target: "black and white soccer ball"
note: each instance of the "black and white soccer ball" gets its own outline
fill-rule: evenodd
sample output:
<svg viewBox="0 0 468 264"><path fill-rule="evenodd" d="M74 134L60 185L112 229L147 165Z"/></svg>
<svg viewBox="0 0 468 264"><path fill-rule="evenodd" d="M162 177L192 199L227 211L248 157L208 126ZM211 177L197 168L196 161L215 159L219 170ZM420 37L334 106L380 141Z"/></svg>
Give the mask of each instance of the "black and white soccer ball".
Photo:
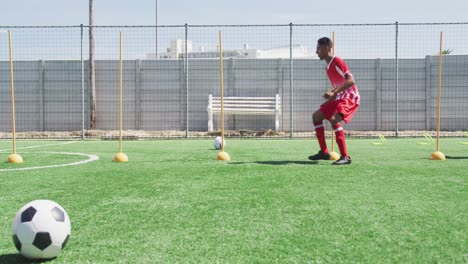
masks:
<svg viewBox="0 0 468 264"><path fill-rule="evenodd" d="M213 144L214 148L218 150L221 149L222 145L221 147L222 138L221 136L217 136L214 141ZM226 140L224 140L224 146L226 146Z"/></svg>
<svg viewBox="0 0 468 264"><path fill-rule="evenodd" d="M71 232L71 226L69 217L64 209L58 204L49 200L34 200L21 208L17 213L14 219L12 227L12 233L13 241L20 254L29 259L51 259L56 257L66 245L69 239Z"/></svg>

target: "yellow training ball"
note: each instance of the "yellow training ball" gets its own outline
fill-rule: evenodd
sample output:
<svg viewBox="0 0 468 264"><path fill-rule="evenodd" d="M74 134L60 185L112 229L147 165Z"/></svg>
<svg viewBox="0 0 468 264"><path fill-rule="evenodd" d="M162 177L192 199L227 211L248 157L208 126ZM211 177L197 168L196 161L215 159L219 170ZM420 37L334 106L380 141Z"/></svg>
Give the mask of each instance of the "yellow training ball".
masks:
<svg viewBox="0 0 468 264"><path fill-rule="evenodd" d="M439 151L435 151L437 152L432 153L430 159L433 160L446 160L446 159L445 155L441 152Z"/></svg>
<svg viewBox="0 0 468 264"><path fill-rule="evenodd" d="M23 162L23 158L18 154L10 154L8 157L8 163L21 163Z"/></svg>
<svg viewBox="0 0 468 264"><path fill-rule="evenodd" d="M217 155L216 159L219 160L227 161L230 160L230 157L228 153L226 152L219 152Z"/></svg>
<svg viewBox="0 0 468 264"><path fill-rule="evenodd" d="M117 153L114 157L113 161L115 162L124 163L122 162L127 162L128 160L128 159L127 155L121 152L119 153Z"/></svg>
<svg viewBox="0 0 468 264"><path fill-rule="evenodd" d="M341 157L340 156L337 152L331 152L329 153L330 155L330 160L337 160Z"/></svg>

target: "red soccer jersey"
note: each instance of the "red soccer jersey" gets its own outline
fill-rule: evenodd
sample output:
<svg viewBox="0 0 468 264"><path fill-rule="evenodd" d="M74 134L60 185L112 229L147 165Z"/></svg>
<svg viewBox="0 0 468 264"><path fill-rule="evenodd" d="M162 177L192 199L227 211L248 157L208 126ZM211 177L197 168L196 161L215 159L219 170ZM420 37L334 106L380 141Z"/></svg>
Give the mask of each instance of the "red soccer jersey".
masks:
<svg viewBox="0 0 468 264"><path fill-rule="evenodd" d="M352 75L346 64L343 59L336 56L334 56L328 65L326 70L329 79L332 84L333 88L335 89L341 86L345 83L347 76ZM359 105L360 103L360 97L358 89L356 85L353 85L346 90L338 93L335 100L339 100L342 99L347 98L351 100L355 103Z"/></svg>

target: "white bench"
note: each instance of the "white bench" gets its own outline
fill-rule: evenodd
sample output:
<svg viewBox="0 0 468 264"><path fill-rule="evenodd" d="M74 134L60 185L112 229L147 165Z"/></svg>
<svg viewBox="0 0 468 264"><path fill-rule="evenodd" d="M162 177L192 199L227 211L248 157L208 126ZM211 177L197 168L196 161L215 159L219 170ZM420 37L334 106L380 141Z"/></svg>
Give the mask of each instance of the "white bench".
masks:
<svg viewBox="0 0 468 264"><path fill-rule="evenodd" d="M279 129L279 118L281 114L281 103L279 93L274 97L224 97L224 114L239 114L262 115L275 115L275 130L278 131ZM208 131L211 132L213 131L213 114L221 112L221 97L215 97L210 94L208 98L208 105L207 109L208 115Z"/></svg>

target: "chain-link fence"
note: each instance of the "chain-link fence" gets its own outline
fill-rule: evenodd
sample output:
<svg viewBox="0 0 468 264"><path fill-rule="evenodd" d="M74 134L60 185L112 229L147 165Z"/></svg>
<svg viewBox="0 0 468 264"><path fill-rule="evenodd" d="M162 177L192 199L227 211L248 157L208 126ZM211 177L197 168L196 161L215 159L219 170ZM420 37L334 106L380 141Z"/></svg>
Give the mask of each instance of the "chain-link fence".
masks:
<svg viewBox="0 0 468 264"><path fill-rule="evenodd" d="M422 24L395 23L391 24L327 25L246 25L108 26L0 27L0 134L2 138L11 137L10 65L9 60L8 31L12 32L16 117L16 129L23 138L47 137L56 138L81 137L113 137L118 129L119 45L119 32L123 32L123 129L127 137L197 137L213 135L209 132L208 97L220 95L218 31L223 31L224 96L253 98L262 97L280 98L279 116L273 110L270 114L242 113L226 115L225 125L229 135L297 137L313 135L311 115L323 102L322 94L331 87L325 72L326 62L318 60L315 52L317 38L335 35L335 54L345 59L356 81L361 94L361 104L358 112L345 130L356 135L375 134L379 131L390 131L395 134L403 134L407 131L432 131L436 129L439 38L440 31L444 34L442 88L441 131L462 131L468 129L468 44L468 23L444 23ZM213 122L214 134L220 128L219 115L214 113ZM93 30L93 42L89 36ZM275 131L275 123L280 124Z"/></svg>

